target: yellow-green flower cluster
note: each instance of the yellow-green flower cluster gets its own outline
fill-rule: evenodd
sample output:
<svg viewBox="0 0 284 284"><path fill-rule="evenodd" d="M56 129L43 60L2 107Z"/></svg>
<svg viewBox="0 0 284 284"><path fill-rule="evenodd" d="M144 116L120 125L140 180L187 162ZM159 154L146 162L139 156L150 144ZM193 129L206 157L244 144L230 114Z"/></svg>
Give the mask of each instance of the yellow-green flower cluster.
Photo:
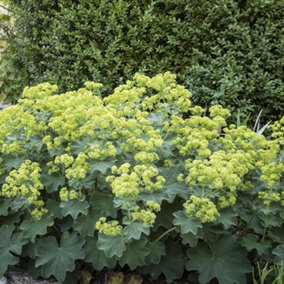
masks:
<svg viewBox="0 0 284 284"><path fill-rule="evenodd" d="M89 81L88 81L84 83L86 84L85 85L87 89L94 91L98 89L103 87L104 86L100 83L97 83Z"/></svg>
<svg viewBox="0 0 284 284"><path fill-rule="evenodd" d="M185 181L184 180L184 173L183 175L182 173L178 175L177 180L179 182Z"/></svg>
<svg viewBox="0 0 284 284"><path fill-rule="evenodd" d="M209 108L210 116L211 117L217 117L219 116L223 118L227 118L231 116L231 114L229 110L224 108L220 105L215 105Z"/></svg>
<svg viewBox="0 0 284 284"><path fill-rule="evenodd" d="M162 189L165 183L166 182L164 177L158 175L158 170L155 168L151 166L142 172L141 176L145 190L149 192L154 192L159 190ZM137 166L133 169L138 172L137 167Z"/></svg>
<svg viewBox="0 0 284 284"><path fill-rule="evenodd" d="M116 177L114 176L110 176L106 178L106 181L111 183L112 190L113 194L117 197L123 196L125 198L133 197L137 197L139 193L139 187L140 179L136 173L134 171L130 172L129 167L130 169L130 164L126 163L127 164L124 164L118 169L115 167L112 168L112 173L116 173L121 175Z"/></svg>
<svg viewBox="0 0 284 284"><path fill-rule="evenodd" d="M191 195L190 199L183 205L185 209L185 211L188 215L192 215L196 217L203 223L215 221L220 215L214 203L208 198L203 197L201 198L195 195Z"/></svg>
<svg viewBox="0 0 284 284"><path fill-rule="evenodd" d="M103 159L107 157L114 156L116 155L117 151L117 150L113 144L112 142L108 141L105 146L105 149L101 149L100 145L92 145L89 150L86 150L87 154L89 158L98 159Z"/></svg>
<svg viewBox="0 0 284 284"><path fill-rule="evenodd" d="M20 101L20 103L23 103L24 101L24 106L28 101L32 101L35 102L40 99L44 99L49 96L50 96L58 91L58 87L56 85L52 85L48 83L43 83L36 86L30 88L28 87L25 88L22 95L23 100ZM30 106L33 106L31 103Z"/></svg>
<svg viewBox="0 0 284 284"><path fill-rule="evenodd" d="M95 226L98 231L103 234L108 235L117 235L121 234L122 228L122 227L117 221L107 222L105 217L102 217L98 220L100 221L97 221Z"/></svg>
<svg viewBox="0 0 284 284"><path fill-rule="evenodd" d="M60 170L59 166L55 165L54 161L50 161L45 164L48 166L48 174L50 174L60 172Z"/></svg>
<svg viewBox="0 0 284 284"><path fill-rule="evenodd" d="M222 193L223 195L218 198L218 205L220 209L225 208L235 204L237 199L237 195L236 191L235 191L231 189L231 190L228 191L223 193L222 191Z"/></svg>
<svg viewBox="0 0 284 284"><path fill-rule="evenodd" d="M283 176L284 168L284 164L280 162L272 162L268 164L266 164L259 162L257 164L261 170L262 171L262 175L260 177L262 180L266 182L269 188L273 188L274 185L276 181L281 180L279 179Z"/></svg>
<svg viewBox="0 0 284 284"><path fill-rule="evenodd" d="M154 161L159 159L159 158L158 154L154 153L148 153L144 151L142 151L135 154L134 159L138 162L145 164L152 164Z"/></svg>
<svg viewBox="0 0 284 284"><path fill-rule="evenodd" d="M273 131L272 136L274 138L278 141L279 145L281 145L283 148L284 142L284 115L281 119L270 126L268 128Z"/></svg>
<svg viewBox="0 0 284 284"><path fill-rule="evenodd" d="M73 189L69 190L68 191L67 187L62 187L60 190L59 196L62 201L66 201L74 199L78 199L79 197L79 195L77 191Z"/></svg>
<svg viewBox="0 0 284 284"><path fill-rule="evenodd" d="M196 155L202 158L206 158L211 154L211 150L209 148L209 142L216 140L219 134L218 130L223 125L219 121L215 121L207 117L193 116L188 119L184 119L178 116L171 116L171 124L168 130L180 134L172 143L179 151L180 154L184 156Z"/></svg>
<svg viewBox="0 0 284 284"><path fill-rule="evenodd" d="M123 163L119 169L115 166L112 167L112 173L118 175L118 176L111 175L106 178L106 181L111 183L112 191L116 197L123 196L124 198L137 197L140 191L144 191L153 192L159 190L164 186L165 180L163 176L158 176L158 169L152 166L140 165L135 165L131 171L131 165L128 163Z"/></svg>
<svg viewBox="0 0 284 284"><path fill-rule="evenodd" d="M231 153L227 153L221 150L215 152L210 155L208 159L200 160L195 160L187 159L185 167L189 171L188 175L185 179L188 185L193 186L197 184L204 185L211 185L215 188L220 190L224 188L235 190L242 182L241 178L246 174L247 174L249 170L254 168L251 162L251 158L249 154L241 150L237 151L232 151Z"/></svg>
<svg viewBox="0 0 284 284"><path fill-rule="evenodd" d="M251 130L244 126L236 128L232 124L229 129L227 128L224 129L226 135L218 140L227 152L231 153L235 153L228 156L233 163L237 159L240 165L235 164L236 174L242 179L248 171L257 168L261 171L260 179L265 182L267 189L259 193L259 198L264 200L264 204L270 204L271 201L281 201L278 197L279 193L274 192L273 188L276 182L283 178L283 173L284 169L283 160L277 160L278 155L280 155L280 148L277 140L267 140L263 135L258 135ZM244 183L241 183L238 189L243 190L249 190L253 188L253 184L249 183L248 181L244 181ZM238 152L242 156L235 156Z"/></svg>
<svg viewBox="0 0 284 284"><path fill-rule="evenodd" d="M146 205L150 210L155 211L157 212L161 210L161 209L160 205L152 200L148 200L146 203Z"/></svg>
<svg viewBox="0 0 284 284"><path fill-rule="evenodd" d="M90 164L86 162L88 158L88 157L84 152L80 152L74 162L70 168L66 169L65 174L67 179L72 179L70 178L77 179L81 179L85 178L89 169Z"/></svg>
<svg viewBox="0 0 284 284"><path fill-rule="evenodd" d="M6 178L2 188L1 196L8 198L20 197L24 199L28 199L29 203L36 207L32 213L35 219L39 219L43 216L41 215L47 211L47 210L43 208L44 204L43 200L39 200L43 186L40 180L40 175L41 169L38 163L29 161L31 160L27 160L21 164L18 170L12 170Z"/></svg>
<svg viewBox="0 0 284 284"><path fill-rule="evenodd" d="M68 154L63 154L61 155L56 157L54 161L48 161L46 165L48 166L49 170L48 169L48 174L57 173L55 172L60 172L60 165L62 165L65 167L63 168L68 168L74 161L74 157Z"/></svg>
<svg viewBox="0 0 284 284"><path fill-rule="evenodd" d="M180 113L187 112L191 105L190 97L193 95L182 86L176 84L175 80L176 76L167 71L165 74L159 74L152 78L136 73L132 81L128 81L123 85L115 89L114 94L104 99L104 101L113 107L115 107L120 110L126 109L131 110L136 107L143 111L149 111L156 110L163 111L167 113L173 113L171 112ZM151 96L147 95L147 89L150 89L153 93Z"/></svg>
<svg viewBox="0 0 284 284"><path fill-rule="evenodd" d="M151 207L153 207L153 205L148 207L150 208L148 209L143 209L139 211L139 206L135 206L134 208L134 212L131 213L131 216L133 220L136 220L143 221L143 223L146 227L147 226L154 224L156 217L156 215L153 211ZM155 211L159 211L161 209L156 206L155 209Z"/></svg>
<svg viewBox="0 0 284 284"><path fill-rule="evenodd" d="M104 107L101 99L90 91L86 89L80 89L76 92L68 92L60 95L53 95L56 91L57 87L45 83L31 88L26 88L23 95L23 99L19 101L19 104L23 106L24 109L35 114L41 114L41 116L47 115L47 119L44 126L43 130L56 133L55 137L47 134L43 141L47 144L48 150L62 146L66 147L66 151L68 152L69 146L73 141L87 134L93 137L97 137L94 131L95 126L101 127L109 125L109 122L112 118L112 113ZM89 82L87 84L89 88L93 90L99 88L101 85ZM67 147L65 146L67 142Z"/></svg>
<svg viewBox="0 0 284 284"><path fill-rule="evenodd" d="M0 132L0 152L7 154L15 154L24 153L24 146L26 142L32 136L45 130L45 126L41 123L37 122L34 117L34 116L25 111L20 105L12 106L1 111L0 122L1 127ZM14 139L6 139L9 137L14 137Z"/></svg>
<svg viewBox="0 0 284 284"><path fill-rule="evenodd" d="M267 191L263 190L263 191L258 192L258 198L263 200L263 203L268 206L270 206L271 202L277 202L281 201L281 197L280 193L272 191L273 190L269 190Z"/></svg>
<svg viewBox="0 0 284 284"><path fill-rule="evenodd" d="M54 161L55 164L61 164L65 166L65 167L69 167L73 162L74 160L73 156L67 154L63 154L61 155L56 157Z"/></svg>

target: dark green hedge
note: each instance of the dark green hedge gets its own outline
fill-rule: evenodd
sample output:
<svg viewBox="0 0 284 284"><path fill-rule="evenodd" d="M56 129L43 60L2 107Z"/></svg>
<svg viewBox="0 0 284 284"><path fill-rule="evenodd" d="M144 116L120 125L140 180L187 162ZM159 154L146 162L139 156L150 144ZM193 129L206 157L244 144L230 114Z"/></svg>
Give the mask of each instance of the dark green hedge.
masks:
<svg viewBox="0 0 284 284"><path fill-rule="evenodd" d="M204 106L219 103L237 113L238 108L245 114L252 112L254 117L260 109L264 109L264 120L274 120L283 115L284 105L283 65L284 35L284 2L280 0L180 0L176 1L164 0L133 0L129 1L121 0L104 1L75 0L42 1L26 0L11 0L11 7L14 11L16 22L14 29L14 36L10 37L10 48L9 67L5 72L6 79L1 91L8 93L8 100L17 99L17 95L25 85L33 85L46 81L59 85L61 92L82 87L85 81L92 80L105 84L104 95L109 94L110 90L126 78L130 78L138 71L150 76L167 71L178 74L178 82L183 84L194 94L193 101ZM11 78L16 83L11 90Z"/></svg>

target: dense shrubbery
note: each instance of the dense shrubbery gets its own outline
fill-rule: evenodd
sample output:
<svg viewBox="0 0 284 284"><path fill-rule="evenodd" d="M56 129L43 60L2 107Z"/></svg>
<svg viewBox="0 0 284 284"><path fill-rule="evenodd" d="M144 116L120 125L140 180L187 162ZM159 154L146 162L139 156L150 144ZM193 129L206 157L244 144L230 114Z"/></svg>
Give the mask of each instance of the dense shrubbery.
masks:
<svg viewBox="0 0 284 284"><path fill-rule="evenodd" d="M186 275L192 280L198 278L201 283L208 283L215 278L221 283L250 283L250 268L259 261L279 263L284 260L283 227L284 192L283 187L283 132L284 118L271 126L272 138L268 140L243 126L226 125L226 120L230 115L229 111L217 105L209 108L209 116L204 116L204 108L191 105L191 94L183 87L176 84L174 75L167 73L151 78L136 73L133 80L115 89L114 93L103 100L100 96L100 84L87 82L84 88L58 95L56 86L46 83L24 90L23 97L17 105L1 111L0 121L1 183L0 212L0 274L4 273L9 265L17 264L19 257L24 257L36 275L46 277L53 275L59 280L71 283L71 278L76 279L74 271L82 269L85 263L90 263L97 271L105 267L113 268L117 263L121 266L128 265L131 271L139 267L141 272L157 279L162 272L169 283Z"/></svg>
<svg viewBox="0 0 284 284"><path fill-rule="evenodd" d="M238 107L244 115L251 113L256 114L264 108L263 121L280 119L284 109L283 60L284 1L268 0L218 0L180 1L158 0L129 1L121 0L108 1L62 0L56 1L10 0L11 8L15 10L15 36L10 38L11 56L4 70L5 83L2 88L2 92L8 93L8 100L17 99L24 86L30 86L47 81L58 85L61 92L82 87L85 81L90 80L103 83L102 95L109 94L114 87L137 72L150 76L167 71L176 73L180 82L195 95L193 100L201 106L220 104L230 109L235 119Z"/></svg>

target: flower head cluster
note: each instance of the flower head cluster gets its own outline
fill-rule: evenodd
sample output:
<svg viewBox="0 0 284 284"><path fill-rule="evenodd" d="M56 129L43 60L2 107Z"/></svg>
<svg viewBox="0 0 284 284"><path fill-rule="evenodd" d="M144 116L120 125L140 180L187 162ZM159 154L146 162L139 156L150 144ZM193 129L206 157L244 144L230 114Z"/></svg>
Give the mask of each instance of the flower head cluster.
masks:
<svg viewBox="0 0 284 284"><path fill-rule="evenodd" d="M132 170L130 163L123 163L119 169L115 166L112 167L112 173L118 175L118 176L111 175L106 178L106 181L111 183L112 191L116 197L123 196L124 198L137 197L139 193L143 191L152 192L159 190L164 186L165 180L163 176L158 176L158 169L152 166L140 165L134 166Z"/></svg>
<svg viewBox="0 0 284 284"><path fill-rule="evenodd" d="M72 166L66 170L66 175L67 179L72 179L70 178L77 179L81 179L85 178L87 173L89 169L89 163L86 162L88 158L88 157L84 152L80 152L78 156L75 160Z"/></svg>
<svg viewBox="0 0 284 284"><path fill-rule="evenodd" d="M43 201L39 200L43 186L40 180L40 174L41 170L38 163L29 161L31 160L27 160L21 164L18 170L12 170L6 178L6 182L2 187L1 196L8 198L20 197L24 199L28 199L29 203L36 207L33 212L33 216L37 219L41 219L43 212L44 214L47 210L42 208L44 204Z"/></svg>
<svg viewBox="0 0 284 284"><path fill-rule="evenodd" d="M274 138L278 141L279 145L284 146L284 115L281 119L270 126L269 125L269 129L273 131L272 136Z"/></svg>
<svg viewBox="0 0 284 284"><path fill-rule="evenodd" d="M143 222L144 226L149 226L153 224L154 224L156 218L156 214L152 212L155 211L159 211L160 209L159 204L158 204L154 205L154 204L150 205L150 207L148 203L148 207L147 209L143 209L139 211L139 206L135 206L134 208L134 212L131 213L131 216L133 220L138 220ZM153 205L156 206L153 209Z"/></svg>
<svg viewBox="0 0 284 284"><path fill-rule="evenodd" d="M197 184L202 185L206 185L210 184L217 189L227 188L231 189L235 189L241 184L241 179L244 175L248 173L249 169L252 169L253 167L251 163L252 160L249 154L241 150L229 153L220 150L215 152L210 155L208 159L200 160L195 160L191 161L190 159L186 160L186 167L189 171L186 181L190 186Z"/></svg>
<svg viewBox="0 0 284 284"><path fill-rule="evenodd" d="M222 126L218 123L206 117L193 116L188 119L183 119L178 116L172 116L171 120L171 124L168 130L180 134L172 143L178 149L180 154L183 156L195 155L204 158L208 157L211 153L209 146L210 141L215 140L218 135L218 129Z"/></svg>
<svg viewBox="0 0 284 284"><path fill-rule="evenodd" d="M24 147L29 138L34 135L40 133L44 131L45 127L44 123L38 123L34 116L24 110L24 108L19 105L16 105L5 109L1 111L0 122L1 127L0 132L0 149L2 153L7 154L12 154L16 155L20 153L24 153L25 149Z"/></svg>
<svg viewBox="0 0 284 284"><path fill-rule="evenodd" d="M57 164L62 164L66 167L68 167L72 164L74 160L73 156L67 154L63 154L61 155L56 157L54 163Z"/></svg>
<svg viewBox="0 0 284 284"><path fill-rule="evenodd" d="M98 144L90 146L89 150L86 150L88 157L92 159L104 159L107 157L115 156L117 152L117 150L115 146L114 146L112 142L108 141L103 149Z"/></svg>
<svg viewBox="0 0 284 284"><path fill-rule="evenodd" d="M107 222L105 217L102 217L98 220L100 221L97 221L95 226L98 231L103 234L108 235L116 235L121 234L122 228L122 227L117 221Z"/></svg>
<svg viewBox="0 0 284 284"><path fill-rule="evenodd" d="M283 175L284 169L284 164L280 162L272 162L268 164L265 164L261 162L257 163L257 164L261 170L262 174L260 177L263 181L265 181L269 188L273 188L273 187L275 184L275 182L281 179Z"/></svg>
<svg viewBox="0 0 284 284"><path fill-rule="evenodd" d="M280 193L269 190L267 191L263 190L258 192L258 198L263 200L263 203L268 206L270 206L271 202L277 202L281 201L281 197Z"/></svg>
<svg viewBox="0 0 284 284"><path fill-rule="evenodd" d="M184 203L185 212L189 215L192 215L196 217L203 223L215 221L220 215L214 203L208 198L201 198L197 196L193 195L191 195L190 199Z"/></svg>
<svg viewBox="0 0 284 284"><path fill-rule="evenodd" d="M62 201L66 201L74 199L78 199L79 197L79 195L77 191L73 189L69 190L68 191L67 187L62 187L60 190L59 196Z"/></svg>
<svg viewBox="0 0 284 284"><path fill-rule="evenodd" d="M140 179L136 173L134 171L130 172L130 164L126 163L125 163L118 169L115 167L112 168L112 172L120 175L116 177L114 176L110 176L106 178L106 182L111 182L112 191L115 196L118 197L123 196L124 198L137 197L139 193L139 187Z"/></svg>

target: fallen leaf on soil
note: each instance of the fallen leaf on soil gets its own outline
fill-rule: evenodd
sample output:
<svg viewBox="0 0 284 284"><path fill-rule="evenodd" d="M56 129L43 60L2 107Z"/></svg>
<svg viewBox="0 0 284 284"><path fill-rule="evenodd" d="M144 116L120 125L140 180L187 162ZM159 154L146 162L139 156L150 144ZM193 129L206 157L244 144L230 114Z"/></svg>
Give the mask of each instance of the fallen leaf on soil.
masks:
<svg viewBox="0 0 284 284"><path fill-rule="evenodd" d="M132 275L130 279L127 283L128 284L142 284L143 280L141 276L139 275Z"/></svg>
<svg viewBox="0 0 284 284"><path fill-rule="evenodd" d="M124 274L121 272L113 272L109 271L107 275L106 284L123 284L124 280Z"/></svg>

